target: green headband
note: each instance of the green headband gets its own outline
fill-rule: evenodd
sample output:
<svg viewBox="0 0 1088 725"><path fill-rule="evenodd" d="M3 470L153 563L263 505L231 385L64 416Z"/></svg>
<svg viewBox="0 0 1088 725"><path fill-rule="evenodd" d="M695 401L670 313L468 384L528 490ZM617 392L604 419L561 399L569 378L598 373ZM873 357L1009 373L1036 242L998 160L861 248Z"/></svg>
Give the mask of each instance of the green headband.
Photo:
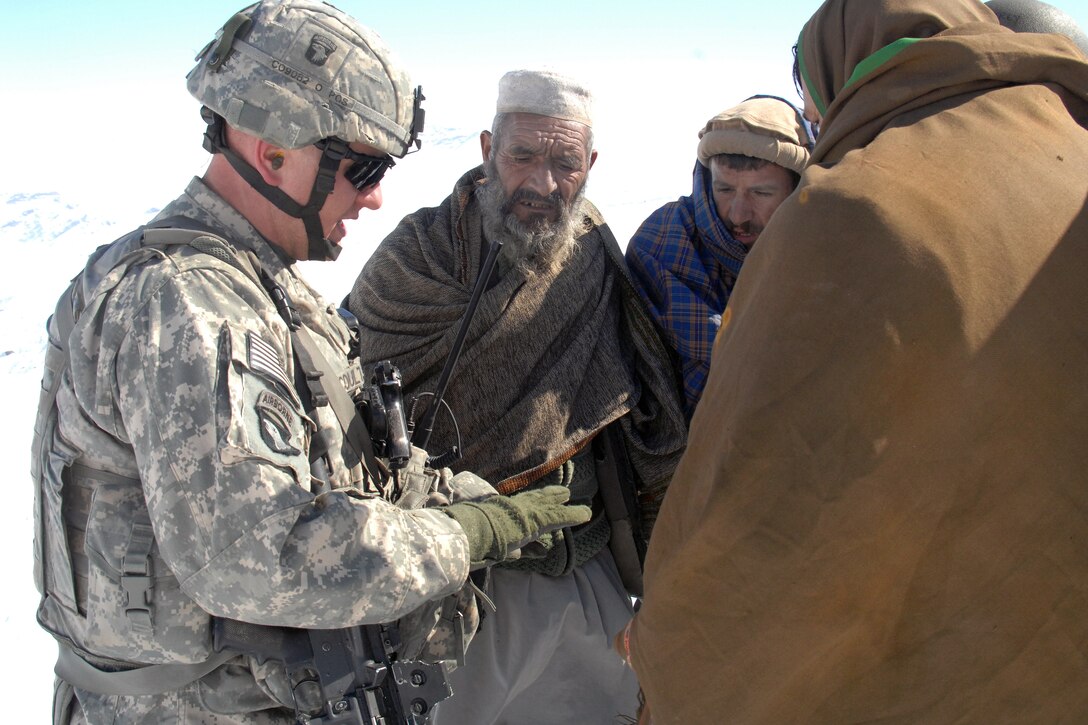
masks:
<svg viewBox="0 0 1088 725"><path fill-rule="evenodd" d="M822 117L826 111L826 105L823 101L811 79L804 58L802 43L804 29L803 27L797 41L797 52L798 66L801 78L809 95L813 101L818 111Z"/></svg>
<svg viewBox="0 0 1088 725"><path fill-rule="evenodd" d="M922 39L919 38L902 38L885 46L859 62L844 85L840 92L885 63L908 47ZM799 72L807 90L821 116L826 113L826 105L811 80L804 59L802 44L803 28L797 42L797 55Z"/></svg>

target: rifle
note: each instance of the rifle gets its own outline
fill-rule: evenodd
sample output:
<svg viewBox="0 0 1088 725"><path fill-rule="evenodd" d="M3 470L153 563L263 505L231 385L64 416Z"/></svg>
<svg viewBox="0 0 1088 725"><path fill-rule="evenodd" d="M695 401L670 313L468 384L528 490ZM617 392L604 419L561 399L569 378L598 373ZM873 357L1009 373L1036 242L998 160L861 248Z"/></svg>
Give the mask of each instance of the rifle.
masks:
<svg viewBox="0 0 1088 725"><path fill-rule="evenodd" d="M260 665L269 660L283 662L293 697L297 723L301 725L424 725L430 722L435 705L452 694L444 664L396 660L396 654L400 644L399 632L394 624L369 625L329 630L266 626L220 618L213 618L213 645L216 651L228 650L254 657Z"/></svg>
<svg viewBox="0 0 1088 725"><path fill-rule="evenodd" d="M445 664L395 659L401 640L396 624L367 625L335 630L301 629L260 625L221 618L213 618L213 649L235 651L255 658L260 665L271 659L283 663L290 686L298 723L309 725L427 725L436 704L452 695ZM405 419L399 370L387 360L378 363L354 404L364 421L377 455L387 458L396 486L398 470L407 465L412 442L425 449L430 437L436 416L481 295L491 278L502 243L493 240L439 381L438 387L418 429ZM352 334L348 359L359 358L359 321L344 306L338 310ZM319 482L329 480L322 455L311 460L312 473ZM444 457L459 457L457 446Z"/></svg>

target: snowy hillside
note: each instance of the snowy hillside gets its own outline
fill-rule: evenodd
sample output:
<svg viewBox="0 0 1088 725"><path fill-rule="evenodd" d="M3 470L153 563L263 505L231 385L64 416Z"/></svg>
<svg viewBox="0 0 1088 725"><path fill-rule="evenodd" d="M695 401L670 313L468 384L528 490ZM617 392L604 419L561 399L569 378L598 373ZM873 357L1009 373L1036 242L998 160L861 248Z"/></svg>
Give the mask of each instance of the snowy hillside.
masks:
<svg viewBox="0 0 1088 725"><path fill-rule="evenodd" d="M9 682L32 702L28 722L47 723L52 684L51 670L55 656L54 641L35 625L34 614L38 598L32 582L32 490L29 479L30 449L45 342L44 324L62 290L94 247L121 234L123 220L102 219L55 193L18 193L0 197L0 237L3 241L4 264L0 266L0 376L4 410L0 455L11 472L11 499L0 510L0 531L5 543L4 576L6 594L0 601L0 635L9 651L18 652L19 669ZM133 218L146 212L133 210Z"/></svg>

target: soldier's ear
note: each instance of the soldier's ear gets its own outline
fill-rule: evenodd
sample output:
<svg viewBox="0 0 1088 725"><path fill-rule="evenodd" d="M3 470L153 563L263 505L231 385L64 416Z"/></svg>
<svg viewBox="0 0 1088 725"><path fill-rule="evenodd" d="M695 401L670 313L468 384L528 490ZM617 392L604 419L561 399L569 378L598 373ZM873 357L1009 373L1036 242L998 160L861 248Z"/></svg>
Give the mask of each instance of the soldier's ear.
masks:
<svg viewBox="0 0 1088 725"><path fill-rule="evenodd" d="M256 161L255 166L265 182L274 186L279 186L282 182L286 167L287 154L285 150L262 140L258 139L255 151Z"/></svg>
<svg viewBox="0 0 1088 725"><path fill-rule="evenodd" d="M589 168L592 168L597 158L598 152L594 149L591 153L589 161Z"/></svg>
<svg viewBox="0 0 1088 725"><path fill-rule="evenodd" d="M483 162L486 164L490 159L492 140L492 133L488 130L483 130L480 135L480 139Z"/></svg>

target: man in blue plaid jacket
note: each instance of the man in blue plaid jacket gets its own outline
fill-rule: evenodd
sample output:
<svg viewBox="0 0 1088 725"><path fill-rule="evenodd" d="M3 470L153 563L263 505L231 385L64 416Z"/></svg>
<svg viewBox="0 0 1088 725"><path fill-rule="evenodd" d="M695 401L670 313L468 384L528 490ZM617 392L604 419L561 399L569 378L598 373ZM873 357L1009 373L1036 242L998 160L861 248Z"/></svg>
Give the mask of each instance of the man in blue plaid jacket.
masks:
<svg viewBox="0 0 1088 725"><path fill-rule="evenodd" d="M679 355L683 372L686 414L690 422L709 372L712 345L726 304L744 260L778 205L795 190L813 142L801 114L793 105L777 97L755 96L713 117L700 132L692 194L669 203L652 213L631 239L625 257L639 291Z"/></svg>

